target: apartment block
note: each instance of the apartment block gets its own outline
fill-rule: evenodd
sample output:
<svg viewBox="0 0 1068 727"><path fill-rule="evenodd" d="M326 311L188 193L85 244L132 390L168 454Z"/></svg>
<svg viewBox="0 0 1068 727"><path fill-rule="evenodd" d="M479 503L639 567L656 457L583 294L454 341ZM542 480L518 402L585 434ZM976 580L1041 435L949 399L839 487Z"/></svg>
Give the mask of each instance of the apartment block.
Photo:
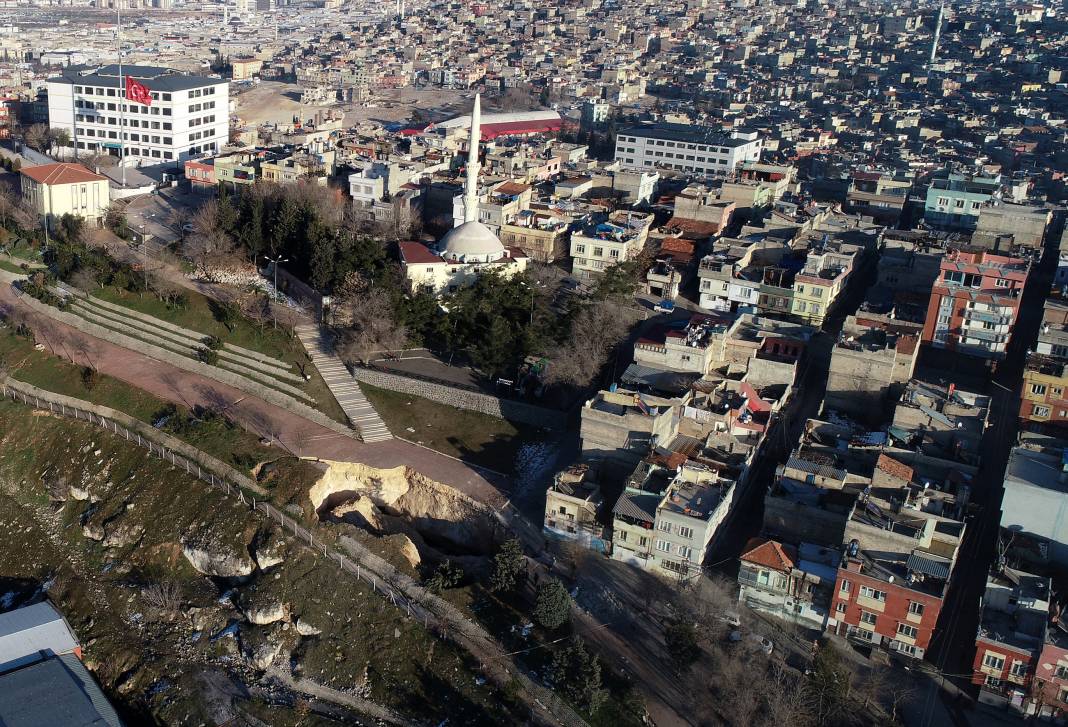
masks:
<svg viewBox="0 0 1068 727"><path fill-rule="evenodd" d="M628 127L619 131L616 137L615 160L629 167L670 169L700 173L707 176L728 174L739 168L743 163L759 161L764 142L754 133L737 133L727 136L706 127L664 123L656 125Z"/></svg>
<svg viewBox="0 0 1068 727"><path fill-rule="evenodd" d="M1021 298L1029 270L1029 262L1025 259L991 254L983 251L957 249L949 252L941 264L939 277L933 286L923 333L923 342L934 347L984 358L1000 359L1005 357L1012 335Z"/></svg>
<svg viewBox="0 0 1068 727"><path fill-rule="evenodd" d="M220 78L188 74L162 67L127 65L122 66L122 77L133 79L150 89L152 103L148 105L125 101L125 88L121 86L118 65L100 66L71 66L47 81L49 123L51 128L67 130L77 150L119 156L122 148L129 163L164 164L216 153L229 139L229 82Z"/></svg>

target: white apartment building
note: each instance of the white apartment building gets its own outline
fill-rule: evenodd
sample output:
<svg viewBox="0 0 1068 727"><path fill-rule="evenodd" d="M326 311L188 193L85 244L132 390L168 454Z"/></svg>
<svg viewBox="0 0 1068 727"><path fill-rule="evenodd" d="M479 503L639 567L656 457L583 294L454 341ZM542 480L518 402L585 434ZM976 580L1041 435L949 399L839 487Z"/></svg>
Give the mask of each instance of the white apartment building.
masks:
<svg viewBox="0 0 1068 727"><path fill-rule="evenodd" d="M621 130L616 137L615 160L626 167L674 169L712 176L730 174L747 162L759 161L764 142L753 132L734 132L728 136L706 127L664 123L656 125L631 127Z"/></svg>
<svg viewBox="0 0 1068 727"><path fill-rule="evenodd" d="M570 249L573 275L581 280L590 280L600 276L608 267L638 257L644 248L654 219L654 215L624 210L618 210L611 213L607 220L594 221L583 230L572 234Z"/></svg>
<svg viewBox="0 0 1068 727"><path fill-rule="evenodd" d="M228 81L220 78L186 74L162 67L146 66L123 66L122 73L151 89L152 104L121 103L125 92L121 87L118 65L100 66L72 66L47 81L50 128L67 130L79 154L106 153L117 156L124 147L126 164L145 165L176 163L216 152L229 141L229 110Z"/></svg>

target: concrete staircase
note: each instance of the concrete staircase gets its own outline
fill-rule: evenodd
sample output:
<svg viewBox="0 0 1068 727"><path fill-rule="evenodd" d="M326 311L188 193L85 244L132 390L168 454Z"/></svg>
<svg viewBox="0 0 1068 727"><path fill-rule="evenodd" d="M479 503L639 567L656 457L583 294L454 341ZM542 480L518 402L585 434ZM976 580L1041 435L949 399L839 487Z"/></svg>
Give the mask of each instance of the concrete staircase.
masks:
<svg viewBox="0 0 1068 727"><path fill-rule="evenodd" d="M358 384L339 357L333 353L329 335L317 325L304 325L295 328L295 332L324 381L352 424L359 431L361 439L365 442L375 442L393 439L392 435L381 418L361 391Z"/></svg>

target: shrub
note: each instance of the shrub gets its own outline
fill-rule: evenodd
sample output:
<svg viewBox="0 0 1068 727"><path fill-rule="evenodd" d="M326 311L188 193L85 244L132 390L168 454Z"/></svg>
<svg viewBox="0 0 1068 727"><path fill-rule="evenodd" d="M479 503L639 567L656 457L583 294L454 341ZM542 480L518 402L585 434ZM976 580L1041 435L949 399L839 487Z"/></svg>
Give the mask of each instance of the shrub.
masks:
<svg viewBox="0 0 1068 727"><path fill-rule="evenodd" d="M217 365L220 356L216 350L206 347L201 347L197 349L197 358L202 362L209 365Z"/></svg>

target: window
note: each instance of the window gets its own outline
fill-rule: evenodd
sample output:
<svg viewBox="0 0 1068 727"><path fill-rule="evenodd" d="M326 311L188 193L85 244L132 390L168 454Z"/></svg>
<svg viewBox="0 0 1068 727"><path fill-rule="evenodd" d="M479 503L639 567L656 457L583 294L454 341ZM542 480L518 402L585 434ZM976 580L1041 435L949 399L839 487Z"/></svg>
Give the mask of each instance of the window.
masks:
<svg viewBox="0 0 1068 727"><path fill-rule="evenodd" d="M576 246L576 254L585 254L585 245L581 244L577 245Z"/></svg>
<svg viewBox="0 0 1068 727"><path fill-rule="evenodd" d="M995 280L995 286L1001 288L1007 288L1011 286L1011 281L1004 279L999 278Z"/></svg>
<svg viewBox="0 0 1068 727"><path fill-rule="evenodd" d="M864 611L861 611L860 615L860 619L861 623L867 624L873 626L877 623L877 616L876 614Z"/></svg>
<svg viewBox="0 0 1068 727"><path fill-rule="evenodd" d="M656 549L659 551L669 553L671 552L671 545L668 541L657 539L656 542Z"/></svg>
<svg viewBox="0 0 1068 727"><path fill-rule="evenodd" d="M679 526L678 531L678 535L683 538L689 539L692 538L694 532L692 528L685 526Z"/></svg>
<svg viewBox="0 0 1068 727"><path fill-rule="evenodd" d="M949 199L945 197L938 197L937 200L937 205L943 207L948 205L949 203Z"/></svg>
<svg viewBox="0 0 1068 727"><path fill-rule="evenodd" d="M611 259L612 258L619 258L621 252L617 249L612 249L609 251Z"/></svg>
<svg viewBox="0 0 1068 727"><path fill-rule="evenodd" d="M691 559L693 553L693 549L689 547L683 546L677 546L677 553L688 560Z"/></svg>
<svg viewBox="0 0 1068 727"><path fill-rule="evenodd" d="M1005 661L1003 657L995 653L987 652L984 656L983 665L984 667L997 670L1003 669Z"/></svg>
<svg viewBox="0 0 1068 727"><path fill-rule="evenodd" d="M603 248L601 247L595 247L593 250L593 256L596 257L602 257L603 255Z"/></svg>
<svg viewBox="0 0 1068 727"><path fill-rule="evenodd" d="M923 603L917 602L910 602L908 612L915 615L922 616L924 612L925 607Z"/></svg>
<svg viewBox="0 0 1068 727"><path fill-rule="evenodd" d="M991 687L997 688L1001 686L1002 683L1000 679L991 676L987 676L985 680L985 685Z"/></svg>
<svg viewBox="0 0 1068 727"><path fill-rule="evenodd" d="M961 209L963 209L965 205L965 200L959 199L955 200L954 201L954 208Z"/></svg>
<svg viewBox="0 0 1068 727"><path fill-rule="evenodd" d="M898 623L897 632L899 635L914 639L918 636L918 631L915 627L905 623Z"/></svg>
<svg viewBox="0 0 1068 727"><path fill-rule="evenodd" d="M1010 669L1010 674L1019 677L1026 677L1029 670L1028 665L1026 662L1018 660L1014 660Z"/></svg>
<svg viewBox="0 0 1068 727"><path fill-rule="evenodd" d="M1045 406L1040 406L1034 405L1032 411L1032 415L1038 417L1048 417L1050 413L1050 408Z"/></svg>
<svg viewBox="0 0 1068 727"><path fill-rule="evenodd" d="M1055 671L1056 678L1068 678L1068 666L1062 664L1058 664Z"/></svg>
<svg viewBox="0 0 1068 727"><path fill-rule="evenodd" d="M867 586L863 585L860 588L860 596L866 597L878 601L885 601L886 593Z"/></svg>
<svg viewBox="0 0 1068 727"><path fill-rule="evenodd" d="M1046 394L1047 389L1046 385L1042 384L1032 384L1030 388L1032 394L1041 396Z"/></svg>
<svg viewBox="0 0 1068 727"><path fill-rule="evenodd" d="M839 602L836 606L836 612L839 613L845 613L845 612L847 608L847 604Z"/></svg>
<svg viewBox="0 0 1068 727"><path fill-rule="evenodd" d="M851 588L852 584L849 580L842 580L840 584L840 593L844 594L848 594L851 592Z"/></svg>
<svg viewBox="0 0 1068 727"><path fill-rule="evenodd" d="M627 538L627 532L624 530L619 530L615 535L615 539L621 542L626 542Z"/></svg>
<svg viewBox="0 0 1068 727"><path fill-rule="evenodd" d="M672 530L672 524L667 521L663 521L658 524L658 529L669 534Z"/></svg>

